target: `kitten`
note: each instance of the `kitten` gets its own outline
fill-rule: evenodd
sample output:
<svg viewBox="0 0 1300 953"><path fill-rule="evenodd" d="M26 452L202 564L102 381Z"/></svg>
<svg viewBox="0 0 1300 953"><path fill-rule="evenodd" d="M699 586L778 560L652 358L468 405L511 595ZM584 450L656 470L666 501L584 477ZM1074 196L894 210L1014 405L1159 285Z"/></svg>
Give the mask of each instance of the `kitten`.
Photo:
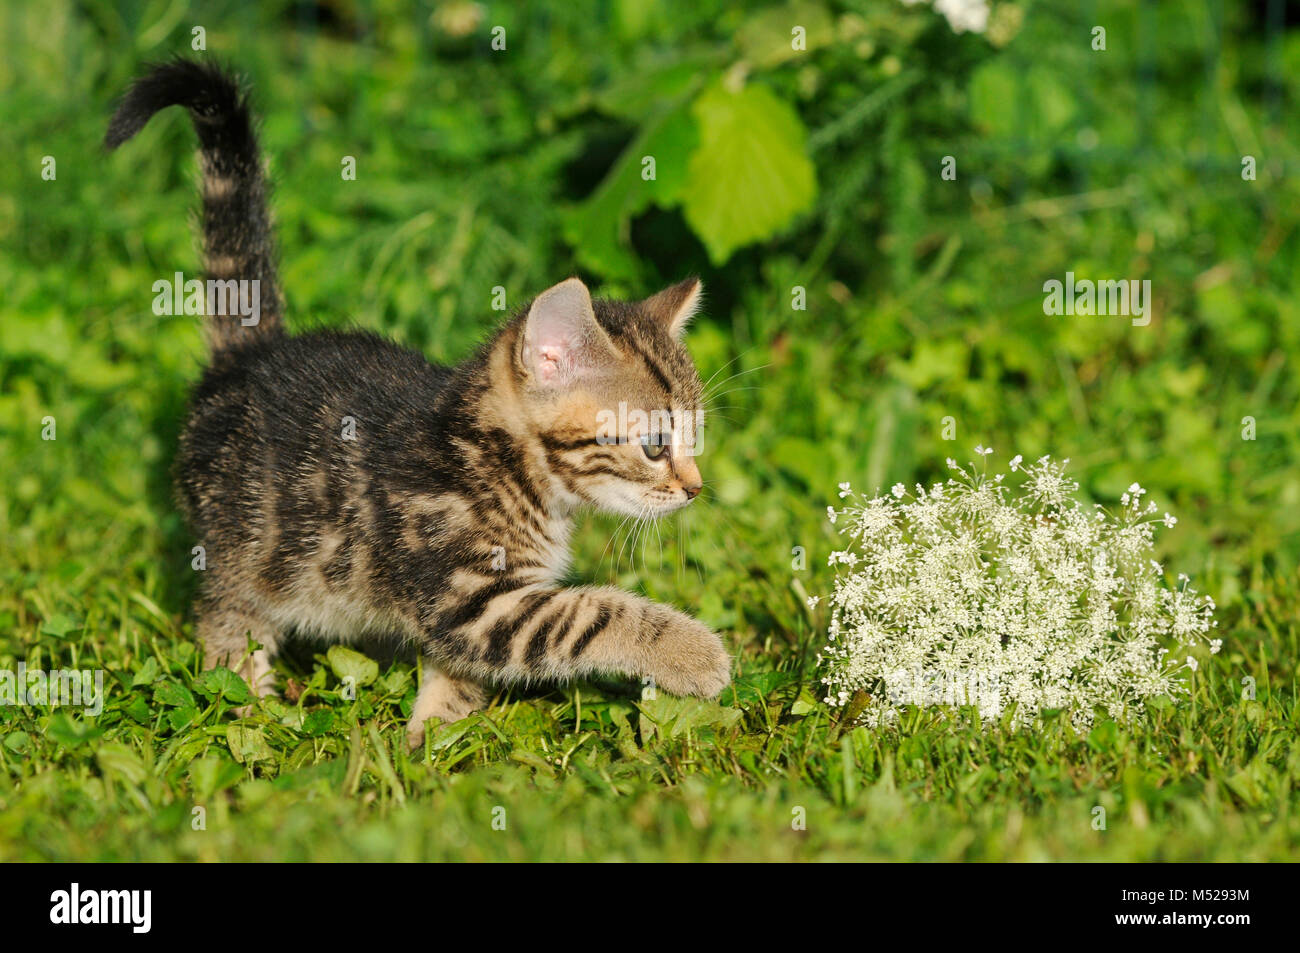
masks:
<svg viewBox="0 0 1300 953"><path fill-rule="evenodd" d="M717 633L675 609L608 587L557 588L567 567L571 519L584 506L637 517L664 515L688 504L701 490L691 428L701 404L700 379L680 337L702 294L699 280L688 279L638 303L593 300L583 282L573 277L543 292L465 363L447 368L370 333L330 331L291 336L284 332L263 174L248 105L235 80L215 67L179 60L152 69L129 89L112 118L104 143L111 149L132 137L160 108L186 106L199 138L205 266L212 279L260 282L260 321L208 313L211 362L196 389L179 448L178 483L184 508L208 556L195 623L207 665L236 668L260 697L273 691L271 660L291 630L342 642L372 631L414 641L424 656L424 674L408 729L408 742L420 745L427 719L457 720L482 707L489 696L482 684L572 678L599 671L647 677L671 693L716 697L729 681L730 659ZM611 435L607 421L623 404L627 428Z"/></svg>

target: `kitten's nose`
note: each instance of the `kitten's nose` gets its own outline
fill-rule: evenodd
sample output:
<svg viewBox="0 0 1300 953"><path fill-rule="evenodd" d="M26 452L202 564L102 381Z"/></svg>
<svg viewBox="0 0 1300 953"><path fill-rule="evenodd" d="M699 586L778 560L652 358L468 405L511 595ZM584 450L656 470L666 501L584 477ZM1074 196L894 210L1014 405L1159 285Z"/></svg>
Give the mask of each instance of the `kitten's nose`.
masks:
<svg viewBox="0 0 1300 953"><path fill-rule="evenodd" d="M680 458L674 457L673 464L673 474L681 485L688 502L698 496L702 488L702 476L698 467L690 455L684 455Z"/></svg>

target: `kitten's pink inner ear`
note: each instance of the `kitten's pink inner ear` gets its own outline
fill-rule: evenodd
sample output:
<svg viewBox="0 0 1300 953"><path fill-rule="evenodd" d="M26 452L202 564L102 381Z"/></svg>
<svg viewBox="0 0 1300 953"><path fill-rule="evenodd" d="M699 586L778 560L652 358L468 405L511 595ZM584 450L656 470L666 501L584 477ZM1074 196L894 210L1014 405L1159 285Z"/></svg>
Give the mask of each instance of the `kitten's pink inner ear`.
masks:
<svg viewBox="0 0 1300 953"><path fill-rule="evenodd" d="M563 383L584 370L591 369L609 347L606 335L597 323L589 292L581 279L570 278L543 292L532 304L526 322L523 353L523 360L538 382L550 385Z"/></svg>
<svg viewBox="0 0 1300 953"><path fill-rule="evenodd" d="M671 286L643 301L643 308L663 325L674 338L680 339L687 325L702 303L703 285L700 279L692 277Z"/></svg>

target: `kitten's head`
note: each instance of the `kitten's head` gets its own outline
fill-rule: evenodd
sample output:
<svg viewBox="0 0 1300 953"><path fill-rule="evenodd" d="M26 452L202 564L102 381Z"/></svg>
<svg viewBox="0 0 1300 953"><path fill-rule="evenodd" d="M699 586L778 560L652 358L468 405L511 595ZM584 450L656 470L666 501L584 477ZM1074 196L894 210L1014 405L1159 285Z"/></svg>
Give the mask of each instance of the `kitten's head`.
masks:
<svg viewBox="0 0 1300 953"><path fill-rule="evenodd" d="M702 389L696 368L681 340L686 325L698 306L703 288L698 279L687 279L641 302L593 301L584 283L573 277L540 294L520 321L514 356L528 419L546 452L548 466L570 501L629 516L658 516L685 506L700 492L702 481L697 462L699 425L702 421Z"/></svg>

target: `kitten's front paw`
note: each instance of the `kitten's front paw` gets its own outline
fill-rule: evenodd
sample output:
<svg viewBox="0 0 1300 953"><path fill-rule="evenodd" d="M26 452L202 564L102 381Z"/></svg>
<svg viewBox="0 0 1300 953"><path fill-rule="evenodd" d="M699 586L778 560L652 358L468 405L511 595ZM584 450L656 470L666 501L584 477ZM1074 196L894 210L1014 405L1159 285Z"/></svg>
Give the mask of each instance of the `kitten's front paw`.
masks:
<svg viewBox="0 0 1300 953"><path fill-rule="evenodd" d="M425 724L428 719L437 718L444 724L454 722L467 717L486 706L489 697L483 686L467 679L455 677L437 668L435 663L430 662L430 668L418 692L407 731L407 742L410 749L415 750L424 744Z"/></svg>
<svg viewBox="0 0 1300 953"><path fill-rule="evenodd" d="M675 613L664 628L651 650L653 657L647 672L659 687L672 694L716 698L730 682L731 658L719 636L697 620L683 614Z"/></svg>

